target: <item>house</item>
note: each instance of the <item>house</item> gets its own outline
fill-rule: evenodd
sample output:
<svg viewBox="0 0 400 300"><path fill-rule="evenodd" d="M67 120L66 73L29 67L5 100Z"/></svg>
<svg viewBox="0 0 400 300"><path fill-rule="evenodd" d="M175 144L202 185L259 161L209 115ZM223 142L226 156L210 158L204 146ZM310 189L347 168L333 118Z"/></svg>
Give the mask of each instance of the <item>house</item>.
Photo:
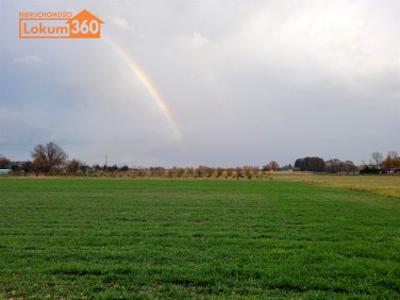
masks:
<svg viewBox="0 0 400 300"><path fill-rule="evenodd" d="M69 38L100 38L101 26L104 22L85 9L84 9L66 22L70 25L70 33Z"/></svg>

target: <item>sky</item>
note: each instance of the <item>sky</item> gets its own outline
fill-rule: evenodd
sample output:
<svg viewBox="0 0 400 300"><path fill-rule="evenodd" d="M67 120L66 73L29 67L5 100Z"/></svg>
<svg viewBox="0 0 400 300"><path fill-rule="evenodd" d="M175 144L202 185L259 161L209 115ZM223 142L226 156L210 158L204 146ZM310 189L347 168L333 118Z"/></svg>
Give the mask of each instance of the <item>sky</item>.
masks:
<svg viewBox="0 0 400 300"><path fill-rule="evenodd" d="M38 1L0 0L0 153L16 160L29 159L31 150L37 144L53 141L63 147L71 159L76 157L87 163L103 163L106 155L110 164L127 164L131 166L222 166L262 165L274 159L281 164L293 163L296 158L307 156L320 156L325 159L336 158L357 162L368 161L373 151L400 150L400 1L343 0L333 1L277 1L192 0L168 1ZM101 39L18 39L18 11L70 11L76 13L86 8L104 21Z"/></svg>

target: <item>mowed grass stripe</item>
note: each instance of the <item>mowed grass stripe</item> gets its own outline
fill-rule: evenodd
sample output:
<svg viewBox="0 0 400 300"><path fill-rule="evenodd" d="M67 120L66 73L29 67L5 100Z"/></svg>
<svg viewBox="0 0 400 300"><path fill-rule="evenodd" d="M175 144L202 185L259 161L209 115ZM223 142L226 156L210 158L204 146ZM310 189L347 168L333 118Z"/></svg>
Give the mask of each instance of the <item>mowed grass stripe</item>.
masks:
<svg viewBox="0 0 400 300"><path fill-rule="evenodd" d="M170 298L260 298L279 297L307 298L345 297L372 298L381 297L400 298L400 205L398 200L368 193L326 188L298 183L267 181L200 181L76 179L8 179L0 179L0 288L5 297L44 298Z"/></svg>

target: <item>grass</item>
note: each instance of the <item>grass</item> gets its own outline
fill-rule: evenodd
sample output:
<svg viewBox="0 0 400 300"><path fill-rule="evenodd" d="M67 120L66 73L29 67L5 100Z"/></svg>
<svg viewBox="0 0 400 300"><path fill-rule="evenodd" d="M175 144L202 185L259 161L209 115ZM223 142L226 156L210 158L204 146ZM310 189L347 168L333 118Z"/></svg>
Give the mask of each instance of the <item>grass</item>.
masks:
<svg viewBox="0 0 400 300"><path fill-rule="evenodd" d="M400 176L396 175L365 175L361 176L343 175L330 175L320 174L322 175L304 172L297 172L293 173L274 173L272 176L273 179L285 181L310 183L328 187L343 188L359 191L366 191L376 193L381 195L400 198Z"/></svg>
<svg viewBox="0 0 400 300"><path fill-rule="evenodd" d="M400 200L369 193L323 187L292 182L267 181L188 181L105 179L20 179L5 178L0 180L0 294L9 299L169 299L197 298L218 299L302 298L309 299L345 298L367 299L400 297Z"/></svg>

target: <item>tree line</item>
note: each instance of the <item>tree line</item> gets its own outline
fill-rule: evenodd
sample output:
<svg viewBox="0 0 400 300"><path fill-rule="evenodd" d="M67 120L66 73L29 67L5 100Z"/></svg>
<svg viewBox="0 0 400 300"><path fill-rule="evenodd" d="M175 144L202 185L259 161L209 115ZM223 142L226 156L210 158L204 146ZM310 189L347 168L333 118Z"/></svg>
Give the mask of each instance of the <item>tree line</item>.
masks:
<svg viewBox="0 0 400 300"><path fill-rule="evenodd" d="M205 178L264 178L269 176L272 171L309 171L314 172L337 173L356 174L389 173L384 171L393 170L400 173L400 158L397 152L393 151L389 152L385 158L379 151L371 154L371 163L361 166L357 166L350 160L342 161L338 159L331 159L326 161L319 157L308 157L300 158L295 161L294 166L290 164L282 167L275 161L271 161L262 167L254 166L246 166L231 168L224 168L201 166L195 168L191 167L180 167L166 168L162 167L134 168L125 165L121 166L114 165L110 166L97 164L89 166L76 159L69 160L65 151L58 145L50 141L49 143L35 146L31 154L32 160L20 162L14 162L7 158L0 155L0 169L10 169L14 174L77 175L102 176L158 177L174 177L178 178L182 177Z"/></svg>
<svg viewBox="0 0 400 300"><path fill-rule="evenodd" d="M378 152L373 152L371 156L371 164L364 167L361 173L368 174L394 173L400 173L400 157L397 151L389 151L385 157L382 153Z"/></svg>
<svg viewBox="0 0 400 300"><path fill-rule="evenodd" d="M332 159L325 161L319 157L308 157L297 159L294 165L299 171L305 171L335 173L354 173L358 171L362 174L375 173L375 174L390 173L400 173L400 157L397 151L389 151L385 158L381 152L373 152L371 155L370 163L357 166L350 160L342 161L338 159Z"/></svg>

